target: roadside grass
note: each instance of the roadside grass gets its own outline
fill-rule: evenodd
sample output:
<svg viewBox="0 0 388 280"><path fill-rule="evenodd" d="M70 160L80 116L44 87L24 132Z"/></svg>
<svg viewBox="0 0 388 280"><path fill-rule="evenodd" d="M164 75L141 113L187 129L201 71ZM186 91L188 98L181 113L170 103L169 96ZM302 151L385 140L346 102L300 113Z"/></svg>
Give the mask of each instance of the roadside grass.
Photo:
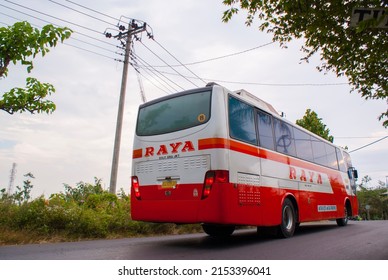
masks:
<svg viewBox="0 0 388 280"><path fill-rule="evenodd" d="M164 223L160 224L132 221L130 215L130 198L122 190L117 196L102 189L101 180L95 178L94 184L80 182L74 187L65 184L65 191L60 193L51 195L49 200L42 196L31 200L29 194L33 186L29 180L24 181L23 188L18 187L17 192L11 195L6 194L4 189L0 191L0 245L7 245L74 241L107 238L107 239L133 237L201 232L200 225L179 225Z"/></svg>

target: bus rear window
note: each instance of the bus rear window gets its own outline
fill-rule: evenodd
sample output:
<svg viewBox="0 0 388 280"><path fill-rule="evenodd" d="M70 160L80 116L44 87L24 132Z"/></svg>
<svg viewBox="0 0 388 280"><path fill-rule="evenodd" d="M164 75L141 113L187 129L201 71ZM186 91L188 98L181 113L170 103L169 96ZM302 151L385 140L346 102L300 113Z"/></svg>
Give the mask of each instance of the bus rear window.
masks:
<svg viewBox="0 0 388 280"><path fill-rule="evenodd" d="M145 106L140 108L137 123L136 134L140 136L147 136L164 134L182 130L197 126L206 123L210 117L211 91L202 91L204 92L193 93L179 96L168 99L163 99L162 101Z"/></svg>

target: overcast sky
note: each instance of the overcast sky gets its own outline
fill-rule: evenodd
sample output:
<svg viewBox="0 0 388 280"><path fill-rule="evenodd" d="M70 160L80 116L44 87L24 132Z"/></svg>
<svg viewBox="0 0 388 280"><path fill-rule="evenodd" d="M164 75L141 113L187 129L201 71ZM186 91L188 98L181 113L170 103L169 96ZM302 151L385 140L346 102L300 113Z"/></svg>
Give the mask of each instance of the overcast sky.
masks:
<svg viewBox="0 0 388 280"><path fill-rule="evenodd" d="M0 188L8 188L12 163L18 164L14 185L23 185L24 175L29 172L35 175L33 196L46 195L64 191L63 182L74 186L78 181L93 182L95 177L102 179L105 188L109 189L110 174L116 121L123 65L119 40L105 38L104 32L118 33L117 24L120 17L134 18L146 22L156 41L150 39L143 33L140 41L134 41L134 49L142 64L155 66L152 71L140 69L145 94L148 101L176 91L205 85L204 81L214 81L232 90L243 88L273 105L277 110L285 113L287 118L294 122L303 116L307 108L314 110L330 130L336 144L349 147L350 151L380 139L388 134L377 119L380 113L388 109L385 101L363 100L357 92L351 93L345 77L338 78L332 73L324 74L317 71L319 57L312 58L309 64L300 61L304 54L300 52L301 41L293 41L285 49L276 44L265 45L271 42L271 36L258 30L257 23L250 27L244 26L245 16L243 12L226 24L221 19L223 11L227 9L220 0L205 1L193 0L123 0L101 1L77 0L71 1L55 0L70 9L47 0L0 0L0 26L10 25L17 21L26 20L38 27L51 23L62 26L67 26L76 31L69 40L53 49L44 58L38 57L34 62L34 69L30 75L55 86L56 92L52 97L58 108L52 115L32 115L28 113L11 115L0 110ZM128 77L117 189L122 188L128 192L130 183L132 146L137 109L142 102L137 74L131 66ZM371 175L375 186L378 180L385 181L388 174L388 138L382 141L352 153L353 165L357 167L360 177ZM24 87L27 75L26 68L19 65L10 65L8 77L0 81L0 91L4 92L15 86ZM195 63L187 66L193 73L182 67L175 68L185 79L168 67L155 67L179 64L166 50L184 64ZM121 24L127 25L128 19L123 18ZM221 59L213 59L221 56L228 56ZM156 79L155 70L160 71Z"/></svg>

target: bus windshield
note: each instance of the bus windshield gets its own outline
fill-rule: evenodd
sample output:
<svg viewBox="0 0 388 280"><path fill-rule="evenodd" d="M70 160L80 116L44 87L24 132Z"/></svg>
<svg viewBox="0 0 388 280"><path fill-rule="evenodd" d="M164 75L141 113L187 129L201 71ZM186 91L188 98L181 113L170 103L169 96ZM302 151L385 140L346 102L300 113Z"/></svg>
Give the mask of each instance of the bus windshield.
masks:
<svg viewBox="0 0 388 280"><path fill-rule="evenodd" d="M203 91L179 96L161 100L160 102L150 104L140 108L138 118L136 132L137 136L149 136L169 133L186 129L206 123L210 119L211 90Z"/></svg>

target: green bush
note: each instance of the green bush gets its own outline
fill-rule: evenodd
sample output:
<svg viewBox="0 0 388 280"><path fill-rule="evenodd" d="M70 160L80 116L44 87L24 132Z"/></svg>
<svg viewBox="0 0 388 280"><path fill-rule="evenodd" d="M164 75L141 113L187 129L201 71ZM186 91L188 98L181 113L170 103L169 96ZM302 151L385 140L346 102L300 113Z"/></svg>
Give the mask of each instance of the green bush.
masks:
<svg viewBox="0 0 388 280"><path fill-rule="evenodd" d="M14 227L20 229L37 230L39 231L45 223L45 213L46 209L45 204L45 200L42 196L30 202L25 202L16 209L15 214L13 219Z"/></svg>
<svg viewBox="0 0 388 280"><path fill-rule="evenodd" d="M8 242L15 243L22 243L53 239L58 240L76 240L84 238L124 237L149 235L172 234L200 231L200 226L196 225L179 226L165 223L160 224L132 221L130 215L130 197L122 190L116 195L103 190L100 179L95 178L94 184L80 182L74 187L65 184L65 192L51 195L48 200L42 196L30 201L29 193L32 188L31 181L25 182L24 188L18 188L16 193L12 195L5 194L5 190L0 190L0 236L0 244ZM24 237L27 240L14 241ZM16 234L10 236L11 232Z"/></svg>

